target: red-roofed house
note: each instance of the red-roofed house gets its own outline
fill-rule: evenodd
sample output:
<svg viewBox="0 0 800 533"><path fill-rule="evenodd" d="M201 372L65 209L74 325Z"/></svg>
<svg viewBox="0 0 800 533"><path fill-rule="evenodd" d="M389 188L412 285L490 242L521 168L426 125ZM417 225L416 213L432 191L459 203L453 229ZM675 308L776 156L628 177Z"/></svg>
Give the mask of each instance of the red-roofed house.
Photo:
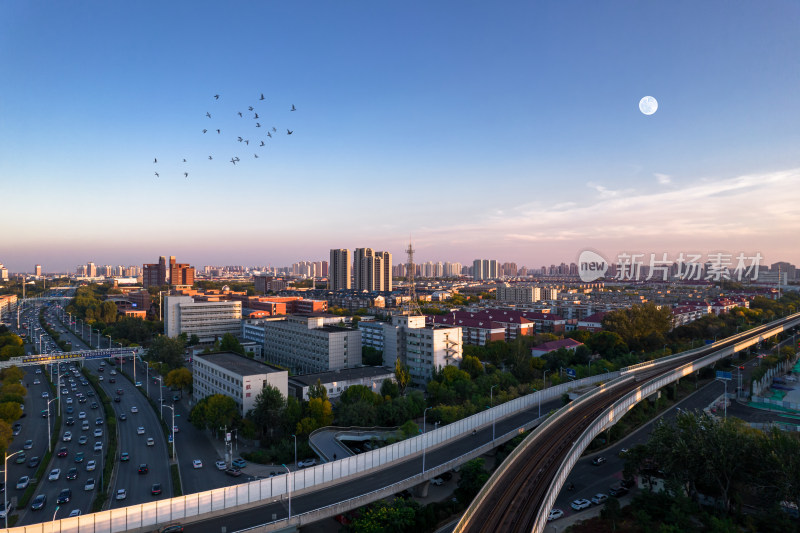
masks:
<svg viewBox="0 0 800 533"><path fill-rule="evenodd" d="M566 338L564 339L549 342L533 347L531 351L532 356L536 357L540 357L547 353L563 348L570 350L574 350L583 345L584 344L573 339Z"/></svg>
<svg viewBox="0 0 800 533"><path fill-rule="evenodd" d="M606 313L604 312L598 312L586 317L583 319L578 321L577 325L577 329L585 331L593 332L602 331L602 320Z"/></svg>

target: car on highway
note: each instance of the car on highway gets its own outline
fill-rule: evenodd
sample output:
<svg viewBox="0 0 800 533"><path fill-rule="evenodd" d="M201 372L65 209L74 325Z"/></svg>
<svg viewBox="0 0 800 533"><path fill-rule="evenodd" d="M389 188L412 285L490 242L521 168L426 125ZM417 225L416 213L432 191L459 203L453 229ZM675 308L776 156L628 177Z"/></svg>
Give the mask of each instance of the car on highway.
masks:
<svg viewBox="0 0 800 533"><path fill-rule="evenodd" d="M95 442L94 449L95 453L96 452L102 451L103 446L102 442L98 441L99 442Z"/></svg>
<svg viewBox="0 0 800 533"><path fill-rule="evenodd" d="M138 413L138 408L136 406L132 406L130 409L130 412L133 413Z"/></svg>
<svg viewBox="0 0 800 533"><path fill-rule="evenodd" d="M81 510L79 509L74 509L69 513L68 517L76 517L81 515Z"/></svg>
<svg viewBox="0 0 800 533"><path fill-rule="evenodd" d="M184 530L183 526L179 524L171 524L158 531L158 533L182 533Z"/></svg>
<svg viewBox="0 0 800 533"><path fill-rule="evenodd" d="M66 457L68 454L68 450L66 447L62 447L58 450L57 455L59 457Z"/></svg>
<svg viewBox="0 0 800 533"><path fill-rule="evenodd" d="M62 440L65 442L70 442L72 439L72 435L71 431L66 431L63 436Z"/></svg>
<svg viewBox="0 0 800 533"><path fill-rule="evenodd" d="M94 490L95 488L95 479L93 478L88 478L84 485L84 490L87 491Z"/></svg>
<svg viewBox="0 0 800 533"><path fill-rule="evenodd" d="M118 417L119 420L124 421L128 418L127 417L125 413L120 413Z"/></svg>
<svg viewBox="0 0 800 533"><path fill-rule="evenodd" d="M175 433L179 432L179 430L178 426L173 426L173 433Z"/></svg>
<svg viewBox="0 0 800 533"><path fill-rule="evenodd" d="M82 463L84 459L84 452L77 452L75 456L74 461L76 463Z"/></svg>
<svg viewBox="0 0 800 533"><path fill-rule="evenodd" d="M17 482L16 487L16 489L21 490L23 490L27 488L30 482L30 477L28 476L21 476Z"/></svg>
<svg viewBox="0 0 800 533"><path fill-rule="evenodd" d="M603 464L606 463L606 459L600 455L592 460L592 465L598 466Z"/></svg>
<svg viewBox="0 0 800 533"><path fill-rule="evenodd" d="M27 460L26 454L27 453L23 452L18 454L16 460L15 458L15 463L18 464L22 464L26 462Z"/></svg>
<svg viewBox="0 0 800 533"><path fill-rule="evenodd" d="M561 518L565 515L564 514L563 510L556 508L552 508L554 509L551 509L548 515L547 521L553 521Z"/></svg>
<svg viewBox="0 0 800 533"><path fill-rule="evenodd" d="M116 492L115 499L118 500L122 500L126 499L127 495L126 489L120 489Z"/></svg>
<svg viewBox="0 0 800 533"><path fill-rule="evenodd" d="M59 494L57 501L58 504L68 503L71 499L72 493L71 489L67 488L64 488Z"/></svg>
<svg viewBox="0 0 800 533"><path fill-rule="evenodd" d="M145 434L145 429L143 426L139 426L137 429L137 433L138 435L142 435Z"/></svg>
<svg viewBox="0 0 800 533"><path fill-rule="evenodd" d="M121 403L121 398L119 396L115 396L117 397L114 397L113 401L117 403Z"/></svg>
<svg viewBox="0 0 800 533"><path fill-rule="evenodd" d="M60 477L61 471L59 468L55 468L50 471L50 472L48 476L48 481L57 481Z"/></svg>
<svg viewBox="0 0 800 533"><path fill-rule="evenodd" d="M155 442L154 443L154 438L150 437L148 437L146 441L146 445L149 446L154 446Z"/></svg>
<svg viewBox="0 0 800 533"><path fill-rule="evenodd" d="M21 431L22 427L21 423L16 422L12 427L12 435L15 436L19 435Z"/></svg>
<svg viewBox="0 0 800 533"><path fill-rule="evenodd" d="M95 470L96 466L96 461L94 460L89 460L86 465L86 471L91 471Z"/></svg>
<svg viewBox="0 0 800 533"><path fill-rule="evenodd" d="M95 420L95 425L98 426L103 425L104 421L102 417L97 417Z"/></svg>
<svg viewBox="0 0 800 533"><path fill-rule="evenodd" d="M192 461L193 468L198 469L203 467L203 464L201 460L197 459L196 459Z"/></svg>
<svg viewBox="0 0 800 533"><path fill-rule="evenodd" d="M88 437L85 435L81 435L78 440L78 444L81 445L85 445L88 441Z"/></svg>
<svg viewBox="0 0 800 533"><path fill-rule="evenodd" d="M140 475L147 474L149 470L148 465L145 463L143 463L139 465L138 472Z"/></svg>
<svg viewBox="0 0 800 533"><path fill-rule="evenodd" d="M28 450L28 449L32 449L33 445L33 441L30 439L29 439L25 441L23 445L23 449Z"/></svg>
<svg viewBox="0 0 800 533"><path fill-rule="evenodd" d="M151 495L160 495L162 492L162 487L161 483L154 483L151 488Z"/></svg>
<svg viewBox="0 0 800 533"><path fill-rule="evenodd" d="M78 413L78 418L82 420L85 419L86 419L86 413L83 411L82 411Z"/></svg>
<svg viewBox="0 0 800 533"><path fill-rule="evenodd" d="M624 457L629 451L629 449L627 448L622 448L621 450L620 448L619 455L620 457Z"/></svg>
<svg viewBox="0 0 800 533"><path fill-rule="evenodd" d="M12 500L8 502L8 509L6 509L5 502L1 501L0 502L0 519L5 519L9 513L13 511L14 509L14 501L12 498Z"/></svg>
<svg viewBox="0 0 800 533"><path fill-rule="evenodd" d="M128 452L122 452L120 456L120 461L123 462L129 461L130 457Z"/></svg>
<svg viewBox="0 0 800 533"><path fill-rule="evenodd" d="M116 394L118 395L122 395L124 394L124 390L120 388L116 389Z"/></svg>
<svg viewBox="0 0 800 533"><path fill-rule="evenodd" d="M66 477L67 480L74 480L77 478L78 474L78 469L75 467L73 467L67 472Z"/></svg>
<svg viewBox="0 0 800 533"><path fill-rule="evenodd" d="M220 460L215 462L215 465L218 470L225 470L227 469L227 465L225 461L222 461Z"/></svg>
<svg viewBox="0 0 800 533"><path fill-rule="evenodd" d="M100 428L98 428L94 430L94 437L102 437L103 435L103 430Z"/></svg>
<svg viewBox="0 0 800 533"><path fill-rule="evenodd" d="M591 502L587 499L577 499L572 501L570 505L574 510L579 511L591 507Z"/></svg>
<svg viewBox="0 0 800 533"><path fill-rule="evenodd" d="M48 391L44 391L41 393L41 397L43 398L47 398L49 397L49 393Z"/></svg>
<svg viewBox="0 0 800 533"><path fill-rule="evenodd" d="M44 508L46 504L46 494L38 494L34 499L31 505L31 510L35 511L40 510Z"/></svg>
<svg viewBox="0 0 800 533"><path fill-rule="evenodd" d="M604 503L608 500L609 496L603 493L597 493L591 498L591 502L596 505L599 505Z"/></svg>

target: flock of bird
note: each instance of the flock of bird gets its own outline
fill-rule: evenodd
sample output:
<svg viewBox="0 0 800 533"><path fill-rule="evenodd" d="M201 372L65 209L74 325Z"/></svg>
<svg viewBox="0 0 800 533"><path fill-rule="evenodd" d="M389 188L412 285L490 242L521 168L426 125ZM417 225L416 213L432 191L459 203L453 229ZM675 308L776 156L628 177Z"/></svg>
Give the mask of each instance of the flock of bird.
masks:
<svg viewBox="0 0 800 533"><path fill-rule="evenodd" d="M247 108L249 112L253 113L252 120L256 121L254 127L262 129L261 118L253 105L249 105ZM222 128L217 128L216 124L208 128L202 128L202 135L215 131L217 135L223 135ZM273 139L273 133L277 134L278 130L274 125L269 128L264 128L267 139ZM236 141L249 147L251 140L238 134ZM265 139L254 139L259 143L253 145L260 148L266 146ZM234 166L242 160L235 155L231 157L230 161ZM239 111L236 113L240 119L246 118L243 112ZM205 117L212 120L212 113L207 110ZM215 94L213 98L216 102L220 100L220 94ZM293 112L297 110L293 103L288 111ZM262 92L258 101L265 101L266 99ZM292 135L294 131L287 128L286 135ZM189 172L183 172L184 177L188 180ZM253 153L254 159L259 159L258 153ZM158 165L158 158L154 157L153 163ZM208 160L214 160L213 155L208 155ZM187 163L187 158L182 158L182 163ZM159 172L155 172L155 177L160 177ZM214 115L217 116L217 111Z"/></svg>

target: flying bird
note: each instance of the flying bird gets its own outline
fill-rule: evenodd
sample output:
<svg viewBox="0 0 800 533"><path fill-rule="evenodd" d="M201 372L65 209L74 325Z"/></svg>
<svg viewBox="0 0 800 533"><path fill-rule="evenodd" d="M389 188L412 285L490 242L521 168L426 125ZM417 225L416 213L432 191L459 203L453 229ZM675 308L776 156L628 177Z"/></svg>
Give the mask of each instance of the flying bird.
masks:
<svg viewBox="0 0 800 533"><path fill-rule="evenodd" d="M212 160L212 156L210 154L208 157L209 160Z"/></svg>
<svg viewBox="0 0 800 533"><path fill-rule="evenodd" d="M183 160L184 163L187 162L185 158Z"/></svg>
<svg viewBox="0 0 800 533"><path fill-rule="evenodd" d="M221 95L217 94L213 96L215 97L214 98L217 100L218 100L220 96Z"/></svg>
<svg viewBox="0 0 800 533"><path fill-rule="evenodd" d="M277 132L277 130L273 125L272 130L273 132Z"/></svg>
<svg viewBox="0 0 800 533"><path fill-rule="evenodd" d="M292 106L290 110L291 111L296 111L296 109L293 103Z"/></svg>
<svg viewBox="0 0 800 533"><path fill-rule="evenodd" d="M235 165L236 164L236 160L233 158L229 161Z"/></svg>
<svg viewBox="0 0 800 533"><path fill-rule="evenodd" d="M157 158L154 158L154 163L157 163Z"/></svg>
<svg viewBox="0 0 800 533"><path fill-rule="evenodd" d="M207 111L206 116L209 118L211 118L211 114L208 112Z"/></svg>
<svg viewBox="0 0 800 533"><path fill-rule="evenodd" d="M238 114L240 117L244 117L243 116L242 112L238 112Z"/></svg>
<svg viewBox="0 0 800 533"><path fill-rule="evenodd" d="M249 145L249 140L248 140L243 141L247 144L245 145Z"/></svg>
<svg viewBox="0 0 800 533"><path fill-rule="evenodd" d="M155 175L156 177L160 177L158 173L156 171Z"/></svg>
<svg viewBox="0 0 800 533"><path fill-rule="evenodd" d="M205 134L207 131L207 129L203 129L202 132Z"/></svg>
<svg viewBox="0 0 800 533"><path fill-rule="evenodd" d="M241 160L237 157L239 156L236 156L234 157L237 162L238 162Z"/></svg>
<svg viewBox="0 0 800 533"><path fill-rule="evenodd" d="M254 157L256 158L260 157L256 154L254 154Z"/></svg>
<svg viewBox="0 0 800 533"><path fill-rule="evenodd" d="M248 110L252 112L254 109L252 106L249 106Z"/></svg>
<svg viewBox="0 0 800 533"><path fill-rule="evenodd" d="M260 128L261 127L260 123L257 122L256 125L256 127Z"/></svg>
<svg viewBox="0 0 800 533"><path fill-rule="evenodd" d="M260 146L265 146L265 144L263 140L260 142Z"/></svg>
<svg viewBox="0 0 800 533"><path fill-rule="evenodd" d="M261 93L260 98L260 100L265 100L265 98L263 94L264 93Z"/></svg>
<svg viewBox="0 0 800 533"><path fill-rule="evenodd" d="M220 129L218 129L216 130L219 135L221 133Z"/></svg>
<svg viewBox="0 0 800 533"><path fill-rule="evenodd" d="M290 135L294 132L291 130L287 129L287 135Z"/></svg>
<svg viewBox="0 0 800 533"><path fill-rule="evenodd" d="M269 133L268 131L267 136L271 138L272 136L270 132Z"/></svg>
<svg viewBox="0 0 800 533"><path fill-rule="evenodd" d="M243 140L244 139L240 136L238 137L237 138L238 142L242 142Z"/></svg>
<svg viewBox="0 0 800 533"><path fill-rule="evenodd" d="M184 172L184 175L187 179L188 177L188 173L186 172Z"/></svg>
<svg viewBox="0 0 800 533"><path fill-rule="evenodd" d="M254 119L258 119L259 117L259 116L256 112L254 118Z"/></svg>

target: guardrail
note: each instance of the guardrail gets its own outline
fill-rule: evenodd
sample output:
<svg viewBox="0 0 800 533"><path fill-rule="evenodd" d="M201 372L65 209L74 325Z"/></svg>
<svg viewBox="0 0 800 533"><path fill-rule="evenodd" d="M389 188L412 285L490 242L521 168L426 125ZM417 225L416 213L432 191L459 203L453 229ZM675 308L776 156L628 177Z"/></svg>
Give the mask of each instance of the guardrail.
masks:
<svg viewBox="0 0 800 533"><path fill-rule="evenodd" d="M38 524L10 529L9 533L116 533L131 529L152 528L178 520L190 522L204 519L206 515L223 511L232 512L263 504L288 493L287 484L280 476L158 501L48 522L45 526ZM297 471L293 477L292 496L299 495L344 481L373 473L377 469L396 461L412 458L435 449L478 428L482 428L546 401L559 397L571 389L616 378L616 371L558 385L518 398L429 432L371 451ZM494 443L489 443L489 450L498 443L496 438ZM425 479L434 476L426 471Z"/></svg>

